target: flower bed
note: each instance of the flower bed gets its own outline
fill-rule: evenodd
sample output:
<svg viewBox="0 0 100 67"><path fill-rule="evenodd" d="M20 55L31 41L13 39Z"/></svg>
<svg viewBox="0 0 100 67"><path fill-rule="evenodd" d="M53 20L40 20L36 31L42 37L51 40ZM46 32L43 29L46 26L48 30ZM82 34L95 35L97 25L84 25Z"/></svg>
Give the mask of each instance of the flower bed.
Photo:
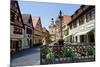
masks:
<svg viewBox="0 0 100 67"><path fill-rule="evenodd" d="M41 59L41 64L52 64L63 63L67 63L82 62L88 62L96 60L95 59L95 50L93 46L89 46L88 48L88 46L84 47L85 46L78 46L77 44L77 47L73 45L74 46L50 46L42 47L41 53L41 57L42 61Z"/></svg>

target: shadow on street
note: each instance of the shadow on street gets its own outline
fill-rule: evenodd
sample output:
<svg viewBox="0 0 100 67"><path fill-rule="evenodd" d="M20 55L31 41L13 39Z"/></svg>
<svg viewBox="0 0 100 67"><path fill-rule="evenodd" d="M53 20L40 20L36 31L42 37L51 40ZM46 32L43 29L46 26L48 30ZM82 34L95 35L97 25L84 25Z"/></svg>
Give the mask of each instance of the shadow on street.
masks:
<svg viewBox="0 0 100 67"><path fill-rule="evenodd" d="M11 60L17 58L24 56L25 56L37 53L38 52L40 52L40 47L34 47L32 48L28 48L20 51L13 54L11 54Z"/></svg>

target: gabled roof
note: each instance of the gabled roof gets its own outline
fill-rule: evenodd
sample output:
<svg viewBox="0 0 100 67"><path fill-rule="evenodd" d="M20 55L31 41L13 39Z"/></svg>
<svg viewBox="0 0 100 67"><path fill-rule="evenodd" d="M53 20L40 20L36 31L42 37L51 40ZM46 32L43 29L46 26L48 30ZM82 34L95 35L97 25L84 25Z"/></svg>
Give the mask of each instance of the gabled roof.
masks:
<svg viewBox="0 0 100 67"><path fill-rule="evenodd" d="M46 32L47 30L44 26L43 28L43 32Z"/></svg>
<svg viewBox="0 0 100 67"><path fill-rule="evenodd" d="M65 15L64 15L62 19L62 24L63 26L68 24L68 22L69 24L71 20L71 16ZM57 17L55 23L56 25L60 25L60 21L59 17Z"/></svg>
<svg viewBox="0 0 100 67"><path fill-rule="evenodd" d="M24 27L24 23L23 22L21 13L18 1L14 0L11 0L10 6L11 5L10 7L13 8L9 10L15 9L15 5L13 7L13 3L14 4L16 4L18 9L17 8L18 12L18 13L21 19L21 24L18 24L18 26L22 24L23 29Z"/></svg>
<svg viewBox="0 0 100 67"><path fill-rule="evenodd" d="M49 35L49 31L44 27L42 29L44 33L48 33Z"/></svg>
<svg viewBox="0 0 100 67"><path fill-rule="evenodd" d="M41 17L36 16L34 17L32 17L33 28L34 27L35 28L40 18Z"/></svg>
<svg viewBox="0 0 100 67"><path fill-rule="evenodd" d="M26 25L30 27L33 27L32 23L32 19L31 14L22 14L22 17L24 25ZM30 20L30 21L29 22L29 20Z"/></svg>
<svg viewBox="0 0 100 67"><path fill-rule="evenodd" d="M27 24L31 15L29 14L22 14L22 17L24 24Z"/></svg>

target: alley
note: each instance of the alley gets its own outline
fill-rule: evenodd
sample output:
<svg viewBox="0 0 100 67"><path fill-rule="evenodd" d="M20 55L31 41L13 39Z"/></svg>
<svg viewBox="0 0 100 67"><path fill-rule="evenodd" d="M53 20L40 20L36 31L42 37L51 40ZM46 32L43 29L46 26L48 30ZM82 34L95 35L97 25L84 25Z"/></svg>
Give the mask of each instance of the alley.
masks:
<svg viewBox="0 0 100 67"><path fill-rule="evenodd" d="M25 66L38 65L40 64L40 48L39 47L36 47L28 49L15 53L17 54L13 54L11 58L11 65L12 67L17 66Z"/></svg>

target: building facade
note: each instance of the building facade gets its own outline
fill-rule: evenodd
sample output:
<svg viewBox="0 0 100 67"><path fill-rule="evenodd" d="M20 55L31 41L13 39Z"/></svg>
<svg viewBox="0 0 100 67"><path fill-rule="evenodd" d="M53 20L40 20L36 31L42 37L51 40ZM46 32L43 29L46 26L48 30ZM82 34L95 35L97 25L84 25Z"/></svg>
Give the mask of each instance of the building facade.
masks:
<svg viewBox="0 0 100 67"><path fill-rule="evenodd" d="M71 21L71 17L66 15L65 14L62 18L62 33L64 41L65 41L67 35L68 29L67 24ZM61 30L60 31L61 26L60 28L61 23L59 18L57 18L55 22L56 26L56 40L57 42L60 38Z"/></svg>
<svg viewBox="0 0 100 67"><path fill-rule="evenodd" d="M62 28L63 39L65 40L65 39L67 35L64 34L69 31L67 29L67 24L71 21L71 17L66 15L63 16L62 17L62 27L60 27L61 25L60 18L58 16L55 21L56 22L52 21L52 22L49 26L49 28L50 38L52 42L58 42L59 41L61 37L60 38L61 30L60 28Z"/></svg>
<svg viewBox="0 0 100 67"><path fill-rule="evenodd" d="M24 32L24 48L29 48L33 47L33 33L32 35L33 31L32 18L30 14L22 14L22 16L24 24L24 29L25 27Z"/></svg>
<svg viewBox="0 0 100 67"><path fill-rule="evenodd" d="M65 15L64 17L63 15L63 24L62 22L63 27L62 25L63 38L65 45L68 41L69 43L68 38L69 37L67 37L69 33L69 31L68 24L69 24L71 20L71 16L69 16Z"/></svg>
<svg viewBox="0 0 100 67"><path fill-rule="evenodd" d="M19 50L23 49L24 43L23 38L24 40L24 26L21 14L19 6L17 1L11 1L10 4L10 44L11 52L19 51Z"/></svg>
<svg viewBox="0 0 100 67"><path fill-rule="evenodd" d="M33 43L34 45L33 46L37 45L41 45L42 44L43 32L42 28L41 21L40 17L32 17L33 29L34 27L33 36Z"/></svg>
<svg viewBox="0 0 100 67"><path fill-rule="evenodd" d="M43 45L48 45L50 40L49 37L49 32L44 26L43 31L43 37L42 41Z"/></svg>
<svg viewBox="0 0 100 67"><path fill-rule="evenodd" d="M68 24L69 26L69 36L68 34L69 38L69 41L72 43L88 43L93 42L94 44L95 40L95 6L91 5L84 5L80 6L80 8L70 17L72 17L72 21Z"/></svg>
<svg viewBox="0 0 100 67"><path fill-rule="evenodd" d="M56 26L53 19L52 18L51 24L49 26L49 30L50 38L50 42L56 42Z"/></svg>

